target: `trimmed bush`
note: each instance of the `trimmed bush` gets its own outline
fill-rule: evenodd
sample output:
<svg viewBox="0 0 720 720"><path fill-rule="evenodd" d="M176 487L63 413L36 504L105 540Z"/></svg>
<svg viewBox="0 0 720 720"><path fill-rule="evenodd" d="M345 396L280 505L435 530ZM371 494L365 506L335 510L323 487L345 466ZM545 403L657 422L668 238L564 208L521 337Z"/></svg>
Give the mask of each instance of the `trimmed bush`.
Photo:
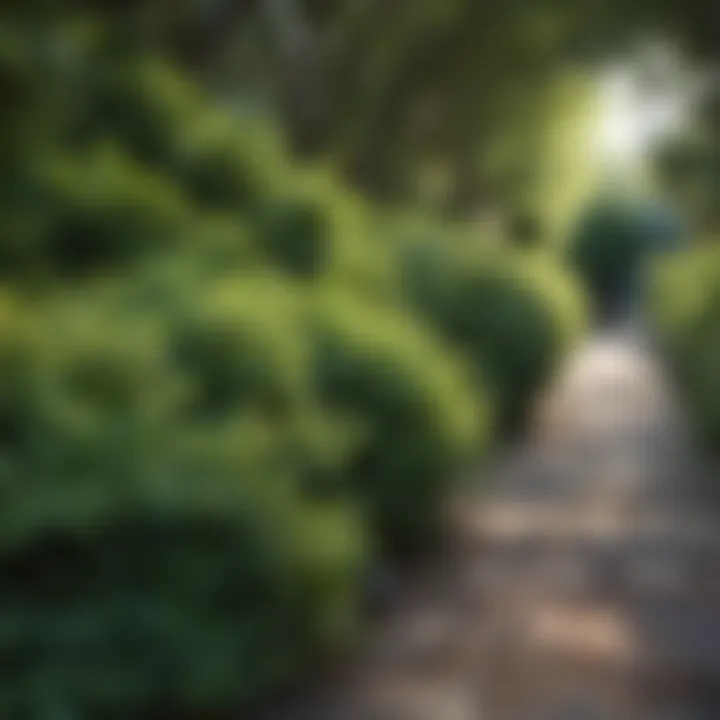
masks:
<svg viewBox="0 0 720 720"><path fill-rule="evenodd" d="M597 314L602 316L624 309L637 298L635 294L639 288L641 265L649 248L648 229L636 204L610 198L604 198L589 208L580 220L574 236L570 240L569 261L586 288Z"/></svg>
<svg viewBox="0 0 720 720"><path fill-rule="evenodd" d="M500 432L509 431L521 425L534 396L542 387L584 328L584 303L578 288L554 261L541 255L510 252L478 253L470 247L446 242L444 246L427 236L409 243L404 252L405 284L412 303L431 326L473 366L478 383L490 394Z"/></svg>
<svg viewBox="0 0 720 720"><path fill-rule="evenodd" d="M396 259L381 235L375 232L373 212L358 198L338 184L334 177L320 168L313 171L303 172L288 189L276 189L252 216L258 253L267 262L292 279L350 290L362 296L365 302L396 304L398 300Z"/></svg>
<svg viewBox="0 0 720 720"><path fill-rule="evenodd" d="M447 326L451 337L474 359L477 374L488 382L496 400L500 426L509 430L521 425L535 395L549 379L565 349L563 319L548 298L548 294L530 276L518 271L514 264L503 260L478 263L477 267L466 267L456 289Z"/></svg>
<svg viewBox="0 0 720 720"><path fill-rule="evenodd" d="M530 253L524 256L515 256L516 269L532 289L539 294L550 309L556 325L555 336L556 340L552 363L556 367L582 338L588 329L588 298L574 276L567 272L554 256L543 253Z"/></svg>
<svg viewBox="0 0 720 720"><path fill-rule="evenodd" d="M349 295L332 292L319 297L312 313L312 323L316 346L315 373L320 395L335 411L361 420L362 441L356 449L351 464L350 473L355 492L369 512L386 548L392 552L404 552L428 545L437 529L441 504L455 472L470 458L481 455L488 443L488 417L483 396L466 382L462 368L417 327L410 316L372 309Z"/></svg>
<svg viewBox="0 0 720 720"><path fill-rule="evenodd" d="M283 418L301 401L308 390L308 351L303 337L297 327L296 306L297 298L290 289L277 282L256 279L238 280L230 279L213 285L199 298L192 298L186 309L180 308L174 312L177 318L171 341L176 362L195 381L193 408L203 416L235 411L238 406L251 406L266 410L271 416Z"/></svg>

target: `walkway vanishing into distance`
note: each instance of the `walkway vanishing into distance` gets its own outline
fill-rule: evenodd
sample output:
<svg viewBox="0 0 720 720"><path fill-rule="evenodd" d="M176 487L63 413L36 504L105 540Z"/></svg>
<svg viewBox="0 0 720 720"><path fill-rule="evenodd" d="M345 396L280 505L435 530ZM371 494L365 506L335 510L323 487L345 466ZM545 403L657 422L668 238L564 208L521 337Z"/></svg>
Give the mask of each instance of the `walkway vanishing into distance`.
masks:
<svg viewBox="0 0 720 720"><path fill-rule="evenodd" d="M541 406L533 438L490 471L477 488L462 492L450 510L452 540L434 565L405 583L388 614L374 628L364 653L313 690L270 713L269 720L705 720L720 718L720 512L713 487L689 439L681 413L654 354L636 330L618 329L597 335L571 359Z"/></svg>

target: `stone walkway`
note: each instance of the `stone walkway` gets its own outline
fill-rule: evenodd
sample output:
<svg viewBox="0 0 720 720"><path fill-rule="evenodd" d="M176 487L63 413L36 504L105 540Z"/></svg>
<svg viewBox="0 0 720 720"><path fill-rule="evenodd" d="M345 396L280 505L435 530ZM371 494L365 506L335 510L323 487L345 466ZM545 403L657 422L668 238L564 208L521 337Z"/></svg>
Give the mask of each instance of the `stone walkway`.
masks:
<svg viewBox="0 0 720 720"><path fill-rule="evenodd" d="M269 720L705 720L720 718L720 511L685 431L681 415L650 349L633 330L617 330L597 337L573 357L541 406L534 439L489 473L480 490L464 492L451 509L453 541L433 568L407 583L396 606L368 637L367 648L348 668L342 668L313 696L295 697L269 715Z"/></svg>

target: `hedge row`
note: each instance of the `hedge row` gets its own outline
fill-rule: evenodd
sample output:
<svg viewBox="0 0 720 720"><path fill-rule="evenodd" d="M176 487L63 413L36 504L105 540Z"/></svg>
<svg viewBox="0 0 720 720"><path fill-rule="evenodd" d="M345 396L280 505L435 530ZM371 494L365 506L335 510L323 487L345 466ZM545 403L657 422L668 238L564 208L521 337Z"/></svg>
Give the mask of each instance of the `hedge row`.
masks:
<svg viewBox="0 0 720 720"><path fill-rule="evenodd" d="M582 311L574 289L549 262L523 255L479 256L459 232L422 221L419 228L382 221L324 174L292 168L269 125L214 110L202 93L163 62L123 51L104 28L7 19L0 41L0 94L12 117L0 184L0 478L3 494L0 528L0 660L8 670L0 679L0 715L7 717L203 717L239 708L293 676L308 660L353 639L364 576L378 554L408 553L431 543L438 527L439 508L457 470L483 453L498 428L521 413L579 328ZM46 62L47 35L71 51L63 63Z"/></svg>

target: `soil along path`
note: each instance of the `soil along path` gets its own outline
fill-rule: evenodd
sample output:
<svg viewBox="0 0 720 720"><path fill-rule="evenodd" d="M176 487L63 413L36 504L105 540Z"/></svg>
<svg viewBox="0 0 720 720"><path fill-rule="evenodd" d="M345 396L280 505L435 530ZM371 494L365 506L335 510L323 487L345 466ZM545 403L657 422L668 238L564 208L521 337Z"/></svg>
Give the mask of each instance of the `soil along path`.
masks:
<svg viewBox="0 0 720 720"><path fill-rule="evenodd" d="M459 496L452 511L453 541L439 565L406 588L391 615L377 627L361 657L313 697L295 698L270 714L270 720L696 720L720 717L720 512L688 438L682 416L657 361L638 331L620 328L597 336L573 357L541 406L534 439L493 470L481 489Z"/></svg>

